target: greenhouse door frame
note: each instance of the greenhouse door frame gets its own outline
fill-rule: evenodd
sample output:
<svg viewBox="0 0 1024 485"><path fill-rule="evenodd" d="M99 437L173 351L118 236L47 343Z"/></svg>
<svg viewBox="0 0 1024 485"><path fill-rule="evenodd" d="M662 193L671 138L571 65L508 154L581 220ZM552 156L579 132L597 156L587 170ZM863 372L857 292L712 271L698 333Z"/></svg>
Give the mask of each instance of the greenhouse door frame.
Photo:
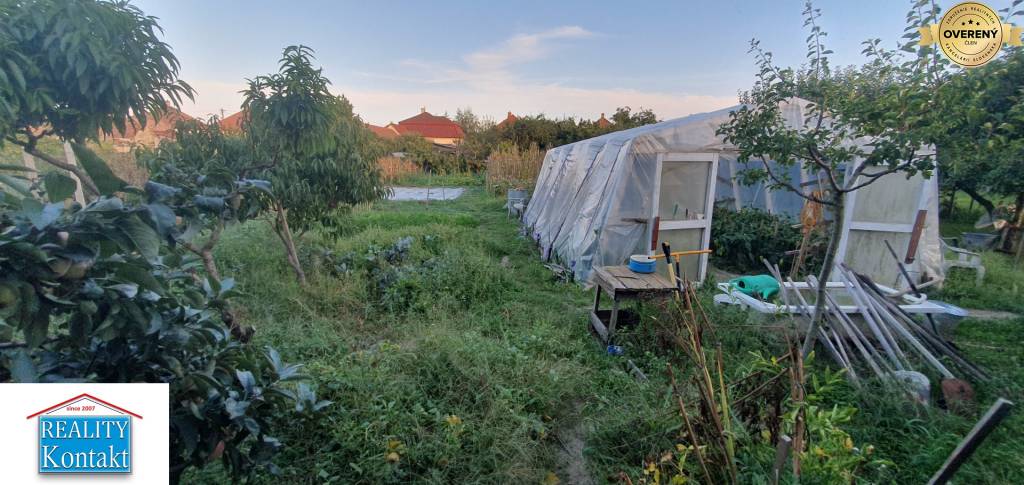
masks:
<svg viewBox="0 0 1024 485"><path fill-rule="evenodd" d="M899 258L899 263L904 264L911 273L919 273L921 264L917 255L920 251L920 245L925 243L919 241L913 263L906 264L904 256L909 249L912 236L915 230L915 220L907 221L876 222L854 221L854 214L861 190L857 190L847 194L844 204L842 221L843 226L834 261L852 265L852 261L847 261L847 254L852 232L887 232L905 235L905 239L890 241ZM922 179L920 184L912 188L918 191L916 199L915 215L923 211L929 210L928 203L929 191L926 185L930 179ZM898 285L900 289L904 289L908 286L906 280L901 278ZM891 255L887 253L877 255L887 261L891 261ZM892 173L882 177L894 177L905 176L900 173ZM864 161L858 159L854 167L859 166ZM834 280L839 277L834 273L830 279ZM893 282L880 281L891 286ZM872 201L864 203L877 203L877 201ZM877 275L868 275L873 277Z"/></svg>
<svg viewBox="0 0 1024 485"><path fill-rule="evenodd" d="M705 250L709 248L713 209L715 197L719 158L719 152L695 152L691 153L663 152L658 154L652 198L652 209L651 218L652 224L648 224L648 241L654 241L657 236L655 232L670 230L691 229L702 229L702 240L700 249ZM707 179L704 181L706 189L705 211L703 219L695 220L667 221L658 221L663 169L666 163L710 163ZM706 276L708 261L708 254L699 254L699 277L696 283L701 284ZM651 250L652 255L659 254L659 250Z"/></svg>

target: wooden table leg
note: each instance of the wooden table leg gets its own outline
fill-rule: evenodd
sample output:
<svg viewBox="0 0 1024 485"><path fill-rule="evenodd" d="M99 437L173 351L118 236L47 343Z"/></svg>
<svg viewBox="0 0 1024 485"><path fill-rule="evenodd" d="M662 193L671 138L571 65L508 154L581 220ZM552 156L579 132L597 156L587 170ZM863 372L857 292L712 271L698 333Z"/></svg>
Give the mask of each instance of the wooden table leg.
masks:
<svg viewBox="0 0 1024 485"><path fill-rule="evenodd" d="M619 311L619 307L620 301L618 297L614 297L613 300L613 308L612 308L608 327L607 332L608 334L607 341L610 346L616 329L616 327Z"/></svg>
<svg viewBox="0 0 1024 485"><path fill-rule="evenodd" d="M601 320L599 314L598 315L601 292L601 288L598 284L595 288L596 293L595 294L594 305L593 310L590 315L590 325L602 342L606 343L608 339L608 333L607 329Z"/></svg>

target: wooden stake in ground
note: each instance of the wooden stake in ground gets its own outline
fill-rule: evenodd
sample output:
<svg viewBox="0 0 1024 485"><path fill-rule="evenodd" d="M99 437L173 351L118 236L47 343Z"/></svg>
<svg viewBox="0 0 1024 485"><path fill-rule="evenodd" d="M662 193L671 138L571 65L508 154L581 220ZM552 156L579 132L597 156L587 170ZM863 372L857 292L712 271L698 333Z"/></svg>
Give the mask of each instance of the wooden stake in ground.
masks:
<svg viewBox="0 0 1024 485"><path fill-rule="evenodd" d="M1003 398L999 398L952 453L947 460L927 484L936 485L946 484L963 464L976 450L993 430L1006 418L1013 406L1013 403Z"/></svg>

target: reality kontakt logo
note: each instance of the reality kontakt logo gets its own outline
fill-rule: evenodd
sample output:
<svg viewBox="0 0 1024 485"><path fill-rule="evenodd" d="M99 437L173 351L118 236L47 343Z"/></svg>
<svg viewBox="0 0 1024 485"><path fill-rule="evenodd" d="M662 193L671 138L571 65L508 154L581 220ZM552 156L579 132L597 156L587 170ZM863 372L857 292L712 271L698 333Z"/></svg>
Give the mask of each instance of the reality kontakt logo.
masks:
<svg viewBox="0 0 1024 485"><path fill-rule="evenodd" d="M106 474L126 474L132 472L132 419L143 419L140 415L89 394L82 394L55 404L30 415L26 419L36 419L38 431L38 473L43 474L51 473Z"/></svg>

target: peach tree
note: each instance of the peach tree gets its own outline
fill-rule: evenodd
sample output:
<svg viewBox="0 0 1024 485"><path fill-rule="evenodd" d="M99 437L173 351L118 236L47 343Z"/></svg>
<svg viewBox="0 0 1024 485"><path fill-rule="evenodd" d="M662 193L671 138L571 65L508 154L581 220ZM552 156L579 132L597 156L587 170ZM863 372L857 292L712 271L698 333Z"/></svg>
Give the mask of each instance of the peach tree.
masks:
<svg viewBox="0 0 1024 485"><path fill-rule="evenodd" d="M301 284L305 284L306 276L298 257L292 230L304 231L314 227L333 224L332 212L347 205L379 199L386 193L374 160L369 153L369 135L347 99L329 92L330 82L313 63L313 51L305 46L290 46L284 49L278 72L253 78L244 92L243 109L246 115L243 127L254 152L261 157L261 161L243 171L243 175L269 180L275 188L273 228L284 246L288 261Z"/></svg>

